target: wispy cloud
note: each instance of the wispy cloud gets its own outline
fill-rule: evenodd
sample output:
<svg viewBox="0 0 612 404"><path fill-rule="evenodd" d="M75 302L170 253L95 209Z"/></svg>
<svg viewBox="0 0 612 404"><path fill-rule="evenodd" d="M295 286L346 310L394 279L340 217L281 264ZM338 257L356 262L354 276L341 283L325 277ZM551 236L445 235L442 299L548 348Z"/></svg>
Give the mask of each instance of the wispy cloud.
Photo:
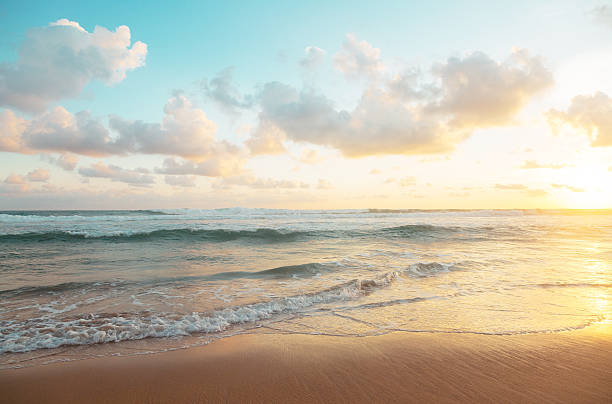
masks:
<svg viewBox="0 0 612 404"><path fill-rule="evenodd" d="M78 172L81 175L88 178L106 178L112 181L121 182L134 186L149 186L155 183L153 176L148 174L148 170L144 169L134 170L129 170L113 165L106 165L99 161L86 168L79 168Z"/></svg>
<svg viewBox="0 0 612 404"><path fill-rule="evenodd" d="M540 163L534 160L527 160L519 167L522 169L538 169L542 168L553 169L560 169L565 168L570 166L566 164L558 164L550 163L546 164Z"/></svg>

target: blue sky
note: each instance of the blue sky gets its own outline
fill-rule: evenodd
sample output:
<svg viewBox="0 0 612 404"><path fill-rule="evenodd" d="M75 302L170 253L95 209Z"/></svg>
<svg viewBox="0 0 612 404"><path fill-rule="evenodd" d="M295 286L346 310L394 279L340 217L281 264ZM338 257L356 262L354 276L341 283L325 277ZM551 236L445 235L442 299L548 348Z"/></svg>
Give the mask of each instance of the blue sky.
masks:
<svg viewBox="0 0 612 404"><path fill-rule="evenodd" d="M223 69L232 68L232 83L241 95L259 95L266 83L280 82L298 92L308 90L325 97L338 110L356 111L367 91L411 69L419 69L424 81L431 80L431 65L445 63L453 57L466 61L469 54L481 52L501 66L515 48L527 49L530 58L539 58L555 83L532 88L512 117L504 115L505 125L472 125L464 141L452 140L447 151L419 152L398 143L403 152L375 151L358 156L347 156L346 141L332 133L323 140L314 140L275 121L273 130L280 130L285 153L251 154L243 160L243 171L221 176L197 175L197 187L169 188L155 175L153 186L142 189L109 177L93 177L87 186L78 170L99 162L131 170L144 167L154 176L165 155L146 151L100 155L81 153L77 170L60 170L32 149L1 152L0 177L22 176L39 167L52 173L49 181L58 180L54 195L4 194L5 206L12 207L27 199L31 205L63 205L49 202L69 191L91 193L92 183L148 201L157 200L166 205L210 203L209 193L227 193L211 205L237 205L244 201L235 187L247 187L242 193L248 195L260 186L264 194L245 201L259 205L317 207L326 200L325 207L342 207L341 195L351 194L356 198L380 187L370 180L363 187L348 174L361 167L364 173L387 170L388 185L392 176L418 177L411 195L435 194L438 200L452 186L445 173L463 171L469 184L449 193L472 193L472 198L446 198L446 207L474 205L500 207L511 198L513 204L530 206L585 207L593 204L555 195L563 187L551 187L559 170L534 182L534 176L519 170L514 178L508 168L522 165L519 161L495 172L485 181L475 176L474 160L487 161L485 150L501 145L521 150L521 145L510 145L520 131L528 143L547 145L554 136L543 114L552 108L568 112L563 118L580 133L579 117L571 117L568 109L573 96L601 91L610 95L612 84L605 73L611 65L606 55L611 51L610 1L588 1L464 1L409 2L405 1L287 2L152 2L48 2L28 3L9 1L0 6L0 60L10 65L16 63L20 47L28 46L27 31L65 18L91 33L97 25L112 31L122 25L129 27L131 42L142 41L147 47L145 62L111 85L91 78L77 96L54 98L45 111L61 106L72 115L85 110L104 125L111 114L125 120L158 123L164 119L164 105L179 93L216 125L216 139L240 145L262 125L262 114L272 114L258 105L231 114L202 90L202 83L214 79ZM355 42L376 50L382 67L376 78L344 75L338 67L336 56L345 49L348 34L355 36ZM589 146L583 126L581 144L576 146L578 134L528 159L557 161L572 159L571 152L577 146L606 169L610 148ZM374 205L422 205L429 197L411 200L405 189L387 190L384 199L367 201ZM316 69L308 70L299 66L308 46L320 48L325 53ZM510 198L495 185L504 181L515 181L536 192ZM8 104L0 106L31 122L46 112L20 110ZM310 184L310 189L275 187L279 180ZM56 158L74 149L35 149ZM234 191L219 180L249 175L248 182L234 180ZM328 163L300 162L307 153L317 154ZM489 164L507 160L502 147ZM528 140L542 131L548 132L539 141ZM587 201L596 200L596 183ZM124 206L120 198L112 201L117 206ZM556 163L571 166L577 162Z"/></svg>

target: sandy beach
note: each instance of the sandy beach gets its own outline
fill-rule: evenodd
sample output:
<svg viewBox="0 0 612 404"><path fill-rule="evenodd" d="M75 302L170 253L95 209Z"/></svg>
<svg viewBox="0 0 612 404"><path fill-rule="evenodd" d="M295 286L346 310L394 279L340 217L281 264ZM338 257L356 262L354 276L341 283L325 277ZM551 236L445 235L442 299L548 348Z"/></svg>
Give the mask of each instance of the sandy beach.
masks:
<svg viewBox="0 0 612 404"><path fill-rule="evenodd" d="M498 336L463 334L396 333L382 336L362 338L296 335L262 334L236 336L202 347L144 356L95 359L0 371L1 402L10 403L65 403L88 402L96 403L247 402L492 402L603 403L612 401L612 340L609 326L598 325L587 330L553 334Z"/></svg>

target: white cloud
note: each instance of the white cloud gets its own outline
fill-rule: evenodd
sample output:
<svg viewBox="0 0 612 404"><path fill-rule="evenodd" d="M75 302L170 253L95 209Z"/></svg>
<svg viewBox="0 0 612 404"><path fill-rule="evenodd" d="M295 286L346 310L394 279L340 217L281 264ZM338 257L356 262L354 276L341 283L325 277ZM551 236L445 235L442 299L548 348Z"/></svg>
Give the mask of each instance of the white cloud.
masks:
<svg viewBox="0 0 612 404"><path fill-rule="evenodd" d="M503 125L511 122L516 114L530 99L534 95L552 86L553 82L552 74L544 65L540 57L531 57L525 49L514 50L504 62L497 62L482 52L475 52L463 58L449 58L445 63L435 64L432 69L433 74L441 81L438 98L425 108L431 112L453 115L450 121L451 126L464 128Z"/></svg>
<svg viewBox="0 0 612 404"><path fill-rule="evenodd" d="M318 47L314 46L309 46L305 48L304 54L305 53L304 57L300 60L299 65L308 70L313 70L317 68L320 63L325 59L326 51Z"/></svg>
<svg viewBox="0 0 612 404"><path fill-rule="evenodd" d="M364 75L372 77L384 70L384 66L380 58L380 49L374 47L365 40L359 41L355 35L351 34L347 34L340 50L334 57L335 67L348 77L356 78Z"/></svg>
<svg viewBox="0 0 612 404"><path fill-rule="evenodd" d="M47 182L50 177L49 170L40 168L37 169L32 171L27 174L27 178L29 181L36 182Z"/></svg>
<svg viewBox="0 0 612 404"><path fill-rule="evenodd" d="M130 29L126 26L118 26L114 32L102 27L96 26L93 32L87 32L76 22L61 19L45 27L39 27L28 30L23 41L20 45L16 63L0 63L0 106L8 106L31 112L41 112L51 103L58 100L78 96L86 84L93 80L99 80L108 85L118 83L125 78L127 72L145 64L147 45L142 42L135 42L130 47L131 39Z"/></svg>
<svg viewBox="0 0 612 404"><path fill-rule="evenodd" d="M87 168L79 168L78 172L81 175L88 178L107 178L112 181L121 182L134 186L149 186L155 183L153 176L147 174L148 170L144 169L134 170L129 170L113 165L106 165L99 161Z"/></svg>
<svg viewBox="0 0 612 404"><path fill-rule="evenodd" d="M503 62L496 62L482 53L475 53L462 58L451 58L447 62L434 65L432 71L436 81L423 83L419 80L405 80L397 76L382 87L371 86L364 91L358 104L352 111L338 109L330 99L310 89L299 91L292 87L278 82L264 84L258 98L261 106L260 124L274 125L283 132L290 140L334 147L347 156L354 157L382 154L431 154L451 151L457 143L470 136L474 129L512 123L516 114L535 95L552 85L552 76L538 57L530 57L525 50L516 50Z"/></svg>
<svg viewBox="0 0 612 404"><path fill-rule="evenodd" d="M217 125L208 119L204 111L193 106L185 96L178 95L169 99L164 109L165 114L161 123L148 123L140 121L129 121L113 115L109 120L110 130L84 110L73 115L60 106L40 116L28 121L18 117L12 111L3 111L0 115L0 151L27 153L49 152L70 153L97 157L140 153L178 156L200 162L207 160L223 159L232 161L243 160L244 151L240 147L216 139ZM68 168L74 165L69 157L61 157L61 164Z"/></svg>
<svg viewBox="0 0 612 404"><path fill-rule="evenodd" d="M116 116L111 116L109 122L110 128L118 133L120 137L113 143L120 151L136 153L174 155L196 160L202 160L215 154L220 147L231 147L227 145L221 145L216 142L216 135L217 127L215 123L209 120L204 111L193 106L189 99L182 95L178 95L169 99L164 109L165 114L162 123L148 123L140 121L128 121Z"/></svg>
<svg viewBox="0 0 612 404"><path fill-rule="evenodd" d="M283 143L286 137L285 133L277 127L269 122L264 121L259 123L259 124L250 136L245 142L246 145L249 149L252 155L277 154L285 153L286 149Z"/></svg>
<svg viewBox="0 0 612 404"><path fill-rule="evenodd" d="M567 124L572 126L577 129L582 130L591 140L591 146L596 147L601 147L612 146L612 99L606 94L602 92L598 92L592 95L578 95L573 98L569 107L566 111L561 111L553 109L547 112L548 121L553 131L557 132L562 126Z"/></svg>

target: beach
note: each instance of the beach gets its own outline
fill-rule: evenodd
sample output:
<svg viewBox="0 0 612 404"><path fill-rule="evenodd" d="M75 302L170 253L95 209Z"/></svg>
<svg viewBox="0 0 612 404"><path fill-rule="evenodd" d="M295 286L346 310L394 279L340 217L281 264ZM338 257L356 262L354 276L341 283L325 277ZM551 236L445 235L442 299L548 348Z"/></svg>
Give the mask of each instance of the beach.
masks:
<svg viewBox="0 0 612 404"><path fill-rule="evenodd" d="M206 346L150 355L93 359L0 371L0 387L3 403L90 403L308 402L425 402L448 403L462 402L497 403L539 402L554 403L604 403L612 401L612 342L610 325L597 325L587 330L549 334L499 336L466 334L398 333L372 337L345 337L263 334L233 336Z"/></svg>

